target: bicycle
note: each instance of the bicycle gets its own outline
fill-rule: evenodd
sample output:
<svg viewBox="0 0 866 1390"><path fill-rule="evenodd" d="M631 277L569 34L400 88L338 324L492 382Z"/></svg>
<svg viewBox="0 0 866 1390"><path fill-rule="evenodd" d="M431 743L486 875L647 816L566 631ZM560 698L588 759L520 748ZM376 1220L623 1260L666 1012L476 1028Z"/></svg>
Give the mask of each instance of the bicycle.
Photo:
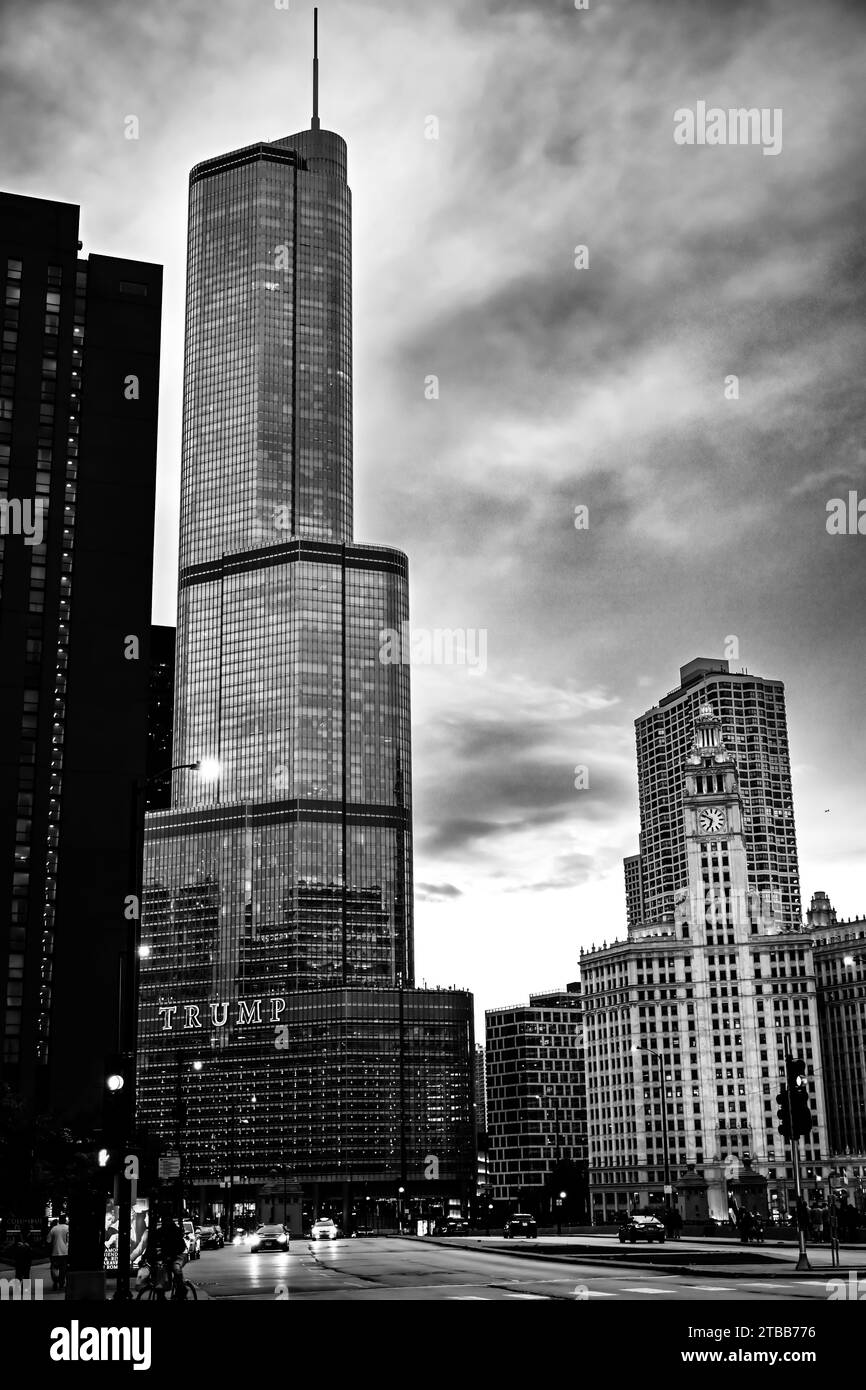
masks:
<svg viewBox="0 0 866 1390"><path fill-rule="evenodd" d="M175 1285L170 1266L162 1263L156 1271L146 1265L147 1276L136 1291L135 1295L136 1301L197 1301L198 1293L195 1285L184 1279L182 1273L178 1275L178 1281Z"/></svg>

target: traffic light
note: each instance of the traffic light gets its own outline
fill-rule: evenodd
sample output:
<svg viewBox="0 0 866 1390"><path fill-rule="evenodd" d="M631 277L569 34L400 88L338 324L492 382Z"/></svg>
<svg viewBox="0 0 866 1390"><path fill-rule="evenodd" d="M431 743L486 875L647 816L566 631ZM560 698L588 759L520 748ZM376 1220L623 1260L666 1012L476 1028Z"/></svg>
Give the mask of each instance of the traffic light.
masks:
<svg viewBox="0 0 866 1390"><path fill-rule="evenodd" d="M801 1136L808 1138L813 1130L815 1122L811 1109L806 1074L806 1062L801 1059L788 1056L786 1060L786 1067L788 1082L788 1092L790 1100L791 1134L795 1140Z"/></svg>
<svg viewBox="0 0 866 1390"><path fill-rule="evenodd" d="M785 1139L790 1141L792 1137L791 1122L787 1087L783 1084L781 1089L776 1098L778 1106L777 1117L779 1121L778 1131Z"/></svg>
<svg viewBox="0 0 866 1390"><path fill-rule="evenodd" d="M122 1147L129 1142L132 1098L131 1071L128 1060L123 1054L111 1054L106 1058L104 1076L103 1123L103 1145L110 1150Z"/></svg>

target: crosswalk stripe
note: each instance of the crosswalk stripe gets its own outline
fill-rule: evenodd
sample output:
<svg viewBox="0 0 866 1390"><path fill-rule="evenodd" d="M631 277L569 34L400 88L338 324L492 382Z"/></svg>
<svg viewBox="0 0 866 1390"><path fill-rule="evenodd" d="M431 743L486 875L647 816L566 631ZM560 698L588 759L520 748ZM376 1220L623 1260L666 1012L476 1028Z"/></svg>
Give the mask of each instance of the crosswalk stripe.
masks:
<svg viewBox="0 0 866 1390"><path fill-rule="evenodd" d="M662 1287L656 1286L658 1287L633 1287L623 1288L621 1292L631 1292L645 1294L660 1294L664 1291Z"/></svg>
<svg viewBox="0 0 866 1390"><path fill-rule="evenodd" d="M728 1292L730 1286L712 1286L689 1285L686 1286L699 1291L716 1292Z"/></svg>
<svg viewBox="0 0 866 1390"><path fill-rule="evenodd" d="M780 1282L765 1282L743 1281L746 1287L769 1289L785 1289L797 1286L791 1284Z"/></svg>

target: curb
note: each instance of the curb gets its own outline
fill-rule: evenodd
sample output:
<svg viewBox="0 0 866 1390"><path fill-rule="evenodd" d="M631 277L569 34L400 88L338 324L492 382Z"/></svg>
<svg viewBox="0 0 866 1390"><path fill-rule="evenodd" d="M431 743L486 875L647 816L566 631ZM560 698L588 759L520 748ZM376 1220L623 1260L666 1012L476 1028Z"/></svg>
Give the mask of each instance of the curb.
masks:
<svg viewBox="0 0 866 1390"><path fill-rule="evenodd" d="M599 1256L595 1252L561 1253L522 1247L510 1246L506 1248L495 1247L496 1252L514 1256L523 1255L539 1261L558 1263L589 1263L596 1259L606 1267L619 1269L648 1270L663 1274L692 1275L732 1278L740 1278L746 1273L787 1279L797 1273L813 1275L827 1274L827 1279L846 1277L851 1274L860 1277L866 1276L866 1268L819 1266L814 1266L808 1271L796 1271L792 1265L786 1264L780 1268L778 1260L772 1257L767 1261L768 1267L752 1268L693 1264L675 1265L637 1259L623 1260L616 1251L610 1256ZM490 1249L480 1244L468 1244L452 1240L448 1243L453 1247L484 1253ZM412 1238L420 1242L440 1245L440 1240L433 1237L421 1236ZM753 1266L756 1261L748 1261Z"/></svg>

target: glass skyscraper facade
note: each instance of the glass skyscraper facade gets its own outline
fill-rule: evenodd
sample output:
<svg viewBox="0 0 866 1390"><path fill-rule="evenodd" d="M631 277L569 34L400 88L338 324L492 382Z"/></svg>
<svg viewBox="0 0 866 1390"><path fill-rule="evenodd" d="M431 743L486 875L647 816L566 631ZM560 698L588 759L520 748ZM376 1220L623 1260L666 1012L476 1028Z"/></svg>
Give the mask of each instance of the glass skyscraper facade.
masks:
<svg viewBox="0 0 866 1390"><path fill-rule="evenodd" d="M257 144L198 165L191 173L177 651L171 808L147 819L140 1044L141 1121L163 1136L185 1129L188 1066L195 1059L196 1130L208 1142L188 1154L187 1170L210 1183L223 1165L258 1175L286 1164L300 1181L409 1180L420 1175L431 1152L452 1181L472 1178L472 1028L469 995L413 990L411 768L409 666L380 659L384 636L409 621L407 560L396 550L352 542L351 204L344 141L314 127L272 144Z"/></svg>

